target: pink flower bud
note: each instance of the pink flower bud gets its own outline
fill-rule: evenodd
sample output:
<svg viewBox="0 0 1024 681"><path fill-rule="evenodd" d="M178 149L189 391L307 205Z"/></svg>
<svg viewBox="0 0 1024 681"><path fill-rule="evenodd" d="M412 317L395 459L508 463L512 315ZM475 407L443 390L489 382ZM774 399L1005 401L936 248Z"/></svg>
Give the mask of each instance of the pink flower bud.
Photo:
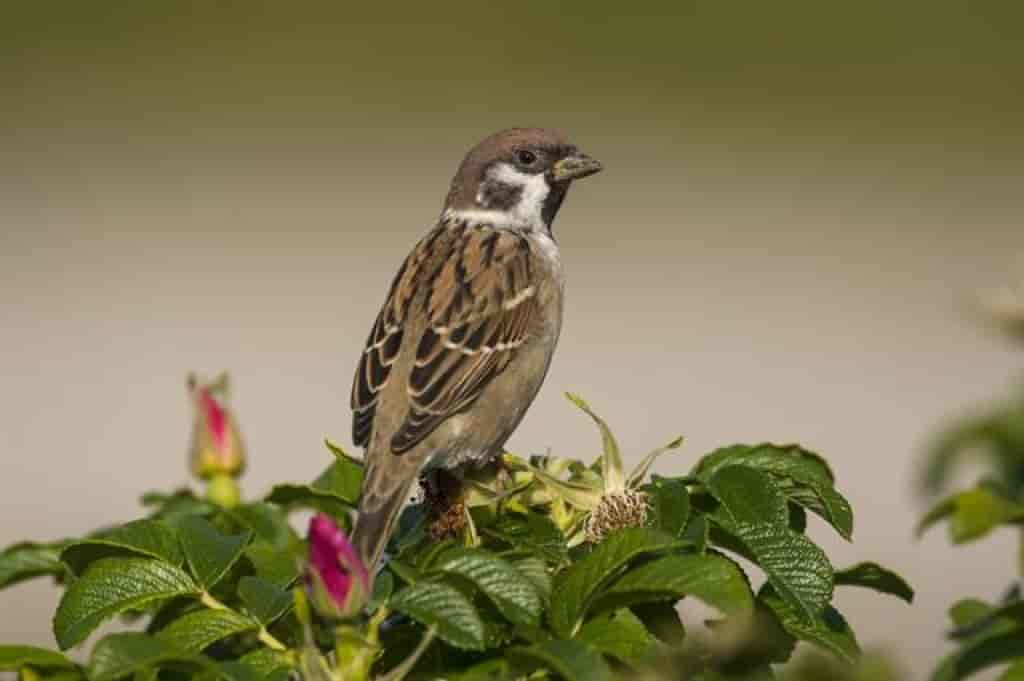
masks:
<svg viewBox="0 0 1024 681"><path fill-rule="evenodd" d="M245 449L234 418L224 403L227 391L227 377L223 373L210 383L199 383L193 375L189 376L188 384L195 411L190 457L192 472L197 478L208 479L219 475L238 476L245 467Z"/></svg>
<svg viewBox="0 0 1024 681"><path fill-rule="evenodd" d="M368 570L359 557L353 545L330 517L321 513L313 517L310 522L308 539L309 557L306 573L307 588L313 608L323 616L338 619L353 617L361 611L370 597L371 585Z"/></svg>

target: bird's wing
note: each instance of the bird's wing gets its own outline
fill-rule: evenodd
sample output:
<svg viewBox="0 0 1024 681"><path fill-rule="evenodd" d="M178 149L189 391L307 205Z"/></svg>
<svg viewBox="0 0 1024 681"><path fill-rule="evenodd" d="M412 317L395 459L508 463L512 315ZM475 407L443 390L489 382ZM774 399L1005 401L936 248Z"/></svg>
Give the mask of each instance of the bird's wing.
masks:
<svg viewBox="0 0 1024 681"><path fill-rule="evenodd" d="M483 227L441 226L419 242L398 272L372 330L357 369L352 391L353 439L361 447L369 442L378 396L387 381L413 314L426 315L427 323L417 342L415 358L407 387L408 413L391 440L391 450L399 454L415 446L443 421L471 405L489 382L506 367L526 338L537 309L536 291L532 281L532 250L527 238L514 232ZM415 295L424 286L427 290L422 296Z"/></svg>
<svg viewBox="0 0 1024 681"><path fill-rule="evenodd" d="M469 407L493 379L504 370L526 339L537 310L536 290L532 280L533 256L528 238L510 231L476 227L463 230L453 241L453 248L430 279L430 292L426 299L428 324L419 341L408 385L409 410L404 422L392 438L392 450L399 453L412 448L449 417Z"/></svg>

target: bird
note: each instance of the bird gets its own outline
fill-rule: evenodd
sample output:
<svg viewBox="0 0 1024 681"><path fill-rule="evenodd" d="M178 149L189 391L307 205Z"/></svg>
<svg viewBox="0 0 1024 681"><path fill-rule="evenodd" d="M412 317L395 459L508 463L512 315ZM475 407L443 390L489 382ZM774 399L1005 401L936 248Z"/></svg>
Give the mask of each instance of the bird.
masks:
<svg viewBox="0 0 1024 681"><path fill-rule="evenodd" d="M394 277L358 362L351 395L353 441L364 450L364 479L351 539L370 571L376 568L414 481L427 471L457 471L486 465L502 455L504 444L523 418L546 377L562 326L564 290L563 267L552 225L572 183L602 170L602 163L580 151L559 131L543 128L508 128L483 139L467 153L453 177L438 221L413 248Z"/></svg>

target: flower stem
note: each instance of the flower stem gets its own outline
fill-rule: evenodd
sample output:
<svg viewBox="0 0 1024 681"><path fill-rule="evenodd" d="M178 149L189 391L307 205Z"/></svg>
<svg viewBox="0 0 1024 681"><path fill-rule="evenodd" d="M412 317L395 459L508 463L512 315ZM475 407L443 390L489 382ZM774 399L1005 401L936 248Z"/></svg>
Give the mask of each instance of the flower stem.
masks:
<svg viewBox="0 0 1024 681"><path fill-rule="evenodd" d="M265 627L261 626L256 637L268 647L277 651L285 651L289 649L269 632ZM200 597L200 602L212 609L217 610L230 611L234 612L233 609L221 602L204 590Z"/></svg>

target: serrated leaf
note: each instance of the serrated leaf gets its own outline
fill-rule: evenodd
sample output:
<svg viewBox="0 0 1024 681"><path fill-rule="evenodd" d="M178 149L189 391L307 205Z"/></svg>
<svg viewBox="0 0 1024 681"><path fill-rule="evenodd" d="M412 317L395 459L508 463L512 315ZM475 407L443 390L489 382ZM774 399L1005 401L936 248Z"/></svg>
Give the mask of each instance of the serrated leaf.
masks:
<svg viewBox="0 0 1024 681"><path fill-rule="evenodd" d="M852 540L854 522L852 508L847 499L831 486L818 486L792 482L787 483L785 479L775 478L776 483L787 499L811 511L829 523L842 537L848 541Z"/></svg>
<svg viewBox="0 0 1024 681"><path fill-rule="evenodd" d="M99 641L93 650L88 667L88 676L91 681L114 681L140 671L170 663L185 664L191 667L210 668L210 663L200 656L176 649L171 645L156 638L142 633L130 632L124 633L110 634Z"/></svg>
<svg viewBox="0 0 1024 681"><path fill-rule="evenodd" d="M23 542L6 547L0 554L0 590L29 579L45 576L59 576L65 572L65 567L60 559L60 555L67 542L59 542L42 544L30 542Z"/></svg>
<svg viewBox="0 0 1024 681"><path fill-rule="evenodd" d="M834 475L825 459L819 455L795 444L779 445L768 443L762 443L755 445L734 445L716 450L699 460L692 470L691 475L706 483L724 466L741 465L807 484L813 485L834 486Z"/></svg>
<svg viewBox="0 0 1024 681"><path fill-rule="evenodd" d="M548 571L545 561L535 556L530 556L513 561L515 568L532 583L543 603L547 604L550 598L552 589L552 579L551 575Z"/></svg>
<svg viewBox="0 0 1024 681"><path fill-rule="evenodd" d="M266 503L252 503L238 506L228 511L227 515L242 527L252 530L257 538L263 539L272 545L280 549L290 549L298 543L299 539L289 523L286 514L277 506Z"/></svg>
<svg viewBox="0 0 1024 681"><path fill-rule="evenodd" d="M204 589L208 590L215 586L241 556L245 547L252 538L251 530L239 535L225 535L200 516L183 520L181 527L181 541L187 561L197 581Z"/></svg>
<svg viewBox="0 0 1024 681"><path fill-rule="evenodd" d="M266 648L258 648L240 658L239 663L250 667L266 681L272 681L282 677L286 678L292 670L292 664L289 660L287 654Z"/></svg>
<svg viewBox="0 0 1024 681"><path fill-rule="evenodd" d="M173 621L166 627L156 634L157 638L181 650L198 653L222 639L248 631L256 630L259 625L253 620L229 610L198 610Z"/></svg>
<svg viewBox="0 0 1024 681"><path fill-rule="evenodd" d="M182 566L184 558L175 530L165 522L157 520L140 519L70 543L66 546L61 555L61 559L71 567L75 574L82 574L91 563L97 560L114 556L143 556L163 561L175 566Z"/></svg>
<svg viewBox="0 0 1024 681"><path fill-rule="evenodd" d="M584 624L575 638L592 646L598 651L628 664L634 663L648 655L655 640L648 631L644 623L630 609L621 609L592 618Z"/></svg>
<svg viewBox="0 0 1024 681"><path fill-rule="evenodd" d="M831 653L848 663L856 661L861 651L854 633L842 615L833 606L826 606L821 613L809 621L790 603L782 598L768 586L758 595L758 600L767 605L776 616L786 632L798 639L810 643Z"/></svg>
<svg viewBox="0 0 1024 681"><path fill-rule="evenodd" d="M579 627L588 608L600 589L617 577L629 562L639 556L669 550L680 545L674 537L660 531L647 528L630 528L612 533L588 555L573 564L559 576L553 593L549 615L552 629L559 637L570 638Z"/></svg>
<svg viewBox="0 0 1024 681"><path fill-rule="evenodd" d="M796 609L808 625L820 614L831 599L833 588L833 571L825 553L808 538L792 530L788 525L788 513L786 501L767 474L744 466L725 466L718 469L708 482L708 487L723 507L710 516L711 520L742 545L766 575L778 594Z"/></svg>
<svg viewBox="0 0 1024 681"><path fill-rule="evenodd" d="M236 661L224 661L216 664L215 674L218 681L267 681L267 679L253 668Z"/></svg>
<svg viewBox="0 0 1024 681"><path fill-rule="evenodd" d="M484 650L486 632L484 624L469 598L456 588L446 583L430 581L420 581L397 592L391 599L390 607L411 617L427 627L436 627L438 636L448 644L466 650Z"/></svg>
<svg viewBox="0 0 1024 681"><path fill-rule="evenodd" d="M649 515L652 526L673 536L680 536L690 517L690 500L686 485L679 480L665 479L659 479L645 488L650 503L651 511Z"/></svg>
<svg viewBox="0 0 1024 681"><path fill-rule="evenodd" d="M685 596L692 596L728 615L748 614L753 611L754 597L744 574L737 564L725 557L714 553L671 555L656 559L629 571L604 591L596 606L600 608L605 603L612 605L631 605L635 603L668 600L675 601Z"/></svg>
<svg viewBox="0 0 1024 681"><path fill-rule="evenodd" d="M603 451L602 464L602 471L606 492L620 492L626 489L626 479L620 449L615 438L606 422L593 411L590 407L580 396L570 393L566 393L566 397L575 405L587 414L597 425L601 434Z"/></svg>
<svg viewBox="0 0 1024 681"><path fill-rule="evenodd" d="M19 671L22 667L29 666L42 669L72 669L76 667L75 663L67 658L61 653L47 649L32 646L16 645L0 645L0 671Z"/></svg>
<svg viewBox="0 0 1024 681"><path fill-rule="evenodd" d="M512 657L539 667L549 669L566 681L612 681L613 677L610 667L599 652L587 643L574 640L550 640L527 647L512 648L507 653Z"/></svg>
<svg viewBox="0 0 1024 681"><path fill-rule="evenodd" d="M510 563L487 551L479 549L455 548L447 551L439 557L428 572L457 575L473 583L496 607L510 622L527 626L537 626L542 610L542 601L534 585Z"/></svg>
<svg viewBox="0 0 1024 681"><path fill-rule="evenodd" d="M300 553L292 550L277 548L265 540L259 539L245 547L244 554L253 567L256 576L272 582L283 588L290 586L298 578Z"/></svg>
<svg viewBox="0 0 1024 681"><path fill-rule="evenodd" d="M273 582L260 578L247 576L240 579L238 587L238 594L248 613L264 626L268 626L278 619L291 609L293 602L292 591L283 589Z"/></svg>
<svg viewBox="0 0 1024 681"><path fill-rule="evenodd" d="M862 562L848 568L834 572L834 585L857 586L896 596L909 604L913 602L914 591L901 576L873 562Z"/></svg>
<svg viewBox="0 0 1024 681"><path fill-rule="evenodd" d="M63 595L54 618L53 628L59 647L65 650L81 642L101 623L111 617L127 610L136 610L162 600L197 594L200 590L190 576L181 569L169 563L145 558L105 558L92 563L81 577L73 582Z"/></svg>

